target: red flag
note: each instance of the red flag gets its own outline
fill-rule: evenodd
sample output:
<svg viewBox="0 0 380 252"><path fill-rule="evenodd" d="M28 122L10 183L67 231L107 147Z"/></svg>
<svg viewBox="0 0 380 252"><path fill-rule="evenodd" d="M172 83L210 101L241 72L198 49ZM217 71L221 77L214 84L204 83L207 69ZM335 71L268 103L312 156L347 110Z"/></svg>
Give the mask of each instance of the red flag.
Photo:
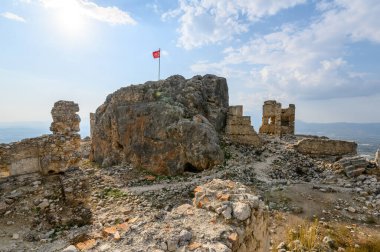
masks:
<svg viewBox="0 0 380 252"><path fill-rule="evenodd" d="M153 58L160 58L160 50L156 51L154 51L153 54Z"/></svg>

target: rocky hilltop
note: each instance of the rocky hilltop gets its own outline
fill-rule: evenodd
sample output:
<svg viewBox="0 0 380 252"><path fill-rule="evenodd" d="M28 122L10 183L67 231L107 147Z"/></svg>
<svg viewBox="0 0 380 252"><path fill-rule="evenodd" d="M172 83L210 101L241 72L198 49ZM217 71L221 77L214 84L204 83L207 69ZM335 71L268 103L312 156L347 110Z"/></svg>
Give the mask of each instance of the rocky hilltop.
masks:
<svg viewBox="0 0 380 252"><path fill-rule="evenodd" d="M211 75L186 79L180 76L173 76L165 80L122 88L109 96L91 117L91 139L81 139L78 134L80 119L77 114L79 107L75 102L63 101L55 102L52 112L53 122L50 128L53 134L0 145L0 251L54 251L75 252L79 251L176 252L190 252L329 251L380 251L380 154L378 150L375 161L356 155L357 144L314 136L294 135L295 104L283 109L281 103L272 100L264 102L261 133L257 134L251 124L251 117L243 115L242 105L229 106L226 79Z"/></svg>
<svg viewBox="0 0 380 252"><path fill-rule="evenodd" d="M229 103L228 90L226 79L211 75L204 76L196 76L187 80L181 76L172 76L165 80L126 87L120 89L107 97L106 102L96 110L92 130L93 159L100 165L105 166L119 164L126 162L158 174L176 175L186 170L203 170L222 163L224 156L219 144L218 134L224 130Z"/></svg>

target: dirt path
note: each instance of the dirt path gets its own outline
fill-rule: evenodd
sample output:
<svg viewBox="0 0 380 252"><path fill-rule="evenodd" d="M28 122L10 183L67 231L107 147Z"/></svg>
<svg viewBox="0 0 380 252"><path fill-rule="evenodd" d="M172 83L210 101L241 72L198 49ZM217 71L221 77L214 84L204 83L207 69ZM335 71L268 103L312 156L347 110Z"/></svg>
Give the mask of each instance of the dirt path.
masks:
<svg viewBox="0 0 380 252"><path fill-rule="evenodd" d="M263 182L268 183L272 182L273 180L268 175L268 171L274 160L275 160L280 156L276 155L272 155L274 156L267 157L264 161L260 162L254 164L254 169L256 173L257 176L256 179Z"/></svg>

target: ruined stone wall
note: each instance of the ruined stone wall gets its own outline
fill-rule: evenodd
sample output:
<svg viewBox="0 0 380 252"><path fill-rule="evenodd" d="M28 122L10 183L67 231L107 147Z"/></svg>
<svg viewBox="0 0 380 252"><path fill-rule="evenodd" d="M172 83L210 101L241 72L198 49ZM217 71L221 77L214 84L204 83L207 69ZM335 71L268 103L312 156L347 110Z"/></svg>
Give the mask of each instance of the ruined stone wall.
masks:
<svg viewBox="0 0 380 252"><path fill-rule="evenodd" d="M281 116L281 135L287 134L288 135L294 135L295 129L295 106L294 104L290 104L289 107L290 108L282 109Z"/></svg>
<svg viewBox="0 0 380 252"><path fill-rule="evenodd" d="M280 136L288 134L294 134L295 124L295 105L290 103L289 108L281 109L281 103L278 103L274 100L268 100L270 101L265 101L263 107L263 111L262 124L259 130L260 133L268 134L273 135Z"/></svg>
<svg viewBox="0 0 380 252"><path fill-rule="evenodd" d="M78 105L73 102L63 101L59 101L55 103L52 112L53 121L50 128L53 134L49 135L44 135L40 137L32 138L9 144L0 144L0 177L10 176L38 172L43 174L56 173L63 171L69 167L77 165L80 160L80 135L78 135L80 119L76 113L79 109Z"/></svg>
<svg viewBox="0 0 380 252"><path fill-rule="evenodd" d="M251 124L251 118L248 116L243 116L243 106L239 105L237 106L230 106L228 112L227 116L226 133L227 136L232 142L240 144L245 144L252 145L256 147L262 146L262 141L253 128Z"/></svg>
<svg viewBox="0 0 380 252"><path fill-rule="evenodd" d="M353 155L357 153L357 144L354 142L326 139L321 139L307 138L299 141L294 147L300 153L309 155L315 157L334 156Z"/></svg>

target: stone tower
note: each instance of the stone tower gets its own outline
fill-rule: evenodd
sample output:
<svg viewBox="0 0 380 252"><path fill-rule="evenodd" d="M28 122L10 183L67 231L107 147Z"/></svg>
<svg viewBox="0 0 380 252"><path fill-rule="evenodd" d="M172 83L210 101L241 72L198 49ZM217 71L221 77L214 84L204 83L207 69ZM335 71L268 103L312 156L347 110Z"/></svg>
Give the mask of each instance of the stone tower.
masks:
<svg viewBox="0 0 380 252"><path fill-rule="evenodd" d="M280 136L288 134L293 135L295 131L295 105L290 103L289 108L282 109L281 104L273 100L264 101L263 110L262 124L258 132L261 133L273 135Z"/></svg>

